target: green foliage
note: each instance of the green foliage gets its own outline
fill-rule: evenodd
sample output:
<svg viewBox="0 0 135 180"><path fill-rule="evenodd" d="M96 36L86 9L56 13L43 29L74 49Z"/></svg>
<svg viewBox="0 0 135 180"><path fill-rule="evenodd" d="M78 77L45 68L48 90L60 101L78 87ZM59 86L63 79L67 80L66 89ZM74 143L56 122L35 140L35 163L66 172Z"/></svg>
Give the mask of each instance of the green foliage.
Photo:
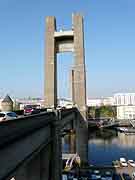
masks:
<svg viewBox="0 0 135 180"><path fill-rule="evenodd" d="M110 118L108 117L112 118L116 118L116 107L112 106L102 106L100 107L89 107L88 110L88 117L91 118L96 118L105 117L108 118L106 117Z"/></svg>

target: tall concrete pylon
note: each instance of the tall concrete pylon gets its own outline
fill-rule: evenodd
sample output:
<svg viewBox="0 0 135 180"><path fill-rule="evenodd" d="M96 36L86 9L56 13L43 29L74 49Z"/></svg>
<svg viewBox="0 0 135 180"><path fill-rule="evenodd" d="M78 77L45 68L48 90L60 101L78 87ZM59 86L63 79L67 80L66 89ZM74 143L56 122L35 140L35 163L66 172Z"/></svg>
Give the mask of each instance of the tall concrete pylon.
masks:
<svg viewBox="0 0 135 180"><path fill-rule="evenodd" d="M84 46L84 37L83 22L83 18L80 14L76 14L72 16L73 26L71 30L58 32L56 29L56 21L55 17L49 16L46 19L46 38L45 59L45 106L47 107L51 107L56 108L57 104L57 58L56 60L57 53L66 52L73 52L75 61L74 62L74 102L78 107L81 112L83 112L83 113L85 117L86 107L86 76L85 67Z"/></svg>
<svg viewBox="0 0 135 180"><path fill-rule="evenodd" d="M56 29L56 21L55 17L49 15L46 19L46 37L45 58L45 106L47 107L51 107L55 109L57 106L57 53L66 52L73 52L74 56L74 62L73 81L75 81L71 84L73 85L72 91L73 102L77 107L80 113L79 113L77 125L77 141L78 146L77 148L83 159L85 163L88 159L86 151L88 150L87 145L83 142L87 142L88 145L88 141L87 137L88 135L87 131L86 110L86 76L85 65L84 44L84 36L83 21L83 17L79 14L73 14L72 19L72 26L71 30L62 30L58 32Z"/></svg>

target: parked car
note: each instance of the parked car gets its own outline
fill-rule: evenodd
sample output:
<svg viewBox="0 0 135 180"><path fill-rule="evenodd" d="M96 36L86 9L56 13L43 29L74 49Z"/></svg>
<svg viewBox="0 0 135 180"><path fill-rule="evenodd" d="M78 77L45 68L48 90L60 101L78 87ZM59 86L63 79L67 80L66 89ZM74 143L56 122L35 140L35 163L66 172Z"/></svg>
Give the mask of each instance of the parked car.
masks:
<svg viewBox="0 0 135 180"><path fill-rule="evenodd" d="M120 163L123 167L127 167L128 165L125 158L120 158Z"/></svg>
<svg viewBox="0 0 135 180"><path fill-rule="evenodd" d="M3 121L16 119L17 118L17 114L14 112L0 112L0 122Z"/></svg>
<svg viewBox="0 0 135 180"><path fill-rule="evenodd" d="M73 104L66 104L65 108L66 106L66 109L70 109L73 108Z"/></svg>
<svg viewBox="0 0 135 180"><path fill-rule="evenodd" d="M131 160L128 160L128 164L133 167L135 167L135 161Z"/></svg>
<svg viewBox="0 0 135 180"><path fill-rule="evenodd" d="M35 105L26 105L24 108L24 115L28 115L40 113L40 109Z"/></svg>

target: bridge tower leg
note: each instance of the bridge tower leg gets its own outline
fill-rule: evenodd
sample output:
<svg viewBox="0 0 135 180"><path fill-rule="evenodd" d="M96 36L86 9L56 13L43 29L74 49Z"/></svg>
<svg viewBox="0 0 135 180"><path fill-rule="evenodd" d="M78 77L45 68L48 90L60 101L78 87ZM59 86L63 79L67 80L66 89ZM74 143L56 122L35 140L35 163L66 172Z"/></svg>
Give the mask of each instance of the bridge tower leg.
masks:
<svg viewBox="0 0 135 180"><path fill-rule="evenodd" d="M49 16L46 19L46 40L45 57L45 105L46 107L50 107L55 108L57 105L57 64L56 59L55 42L54 34L56 27L56 22L55 17Z"/></svg>
<svg viewBox="0 0 135 180"><path fill-rule="evenodd" d="M58 123L59 118L59 114L57 117L56 123L55 121L52 127L52 135L53 139L51 149L51 168L50 166L51 170L51 176L50 180L61 180L62 166L62 146L61 137L60 130L61 132L59 121Z"/></svg>
<svg viewBox="0 0 135 180"><path fill-rule="evenodd" d="M77 124L76 133L77 131L77 151L81 158L82 162L82 164L86 164L88 160L88 125L86 119L86 76L85 67L84 46L84 37L83 22L83 18L80 14L76 14L74 15L73 16L73 26L71 30L67 31L63 31L57 32L56 29L56 22L54 17L47 17L46 20L46 40L45 61L46 59L45 68L45 103L46 107L52 107L56 108L57 104L57 61L56 57L57 53L66 52L72 52L74 53L75 63L73 77L74 75L73 82L73 100L75 104L76 104L78 109Z"/></svg>
<svg viewBox="0 0 135 180"><path fill-rule="evenodd" d="M73 88L74 86L74 101L78 108L77 118L76 133L76 146L77 152L80 156L82 163L80 164L84 165L88 163L88 124L86 118L86 110L87 112L86 105L86 76L85 65L84 46L84 36L83 23L83 19L81 15L77 14L78 15L73 16L74 37L74 55L75 59L74 78L73 76L74 83Z"/></svg>

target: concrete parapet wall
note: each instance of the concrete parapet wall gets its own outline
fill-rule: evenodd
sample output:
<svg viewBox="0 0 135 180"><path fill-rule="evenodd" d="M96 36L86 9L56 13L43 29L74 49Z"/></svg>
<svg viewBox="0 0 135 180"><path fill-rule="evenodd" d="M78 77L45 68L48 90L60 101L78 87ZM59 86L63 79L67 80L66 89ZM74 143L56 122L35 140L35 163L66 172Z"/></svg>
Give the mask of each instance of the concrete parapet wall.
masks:
<svg viewBox="0 0 135 180"><path fill-rule="evenodd" d="M0 161L0 174L0 179L10 179L14 173L17 178L21 179L23 178L18 176L22 176L22 173L17 173L22 166L29 164L30 167L32 159L42 151L42 154L44 154L42 150L46 151L49 145L51 147L49 151L45 153L44 158L51 162L49 166L52 166L51 174L52 174L50 179L55 179L53 178L57 176L56 180L60 179L60 175L61 169L60 161L62 160L61 147L61 130L64 125L73 121L75 111L73 110L67 111L62 120L59 115L55 112L46 112L35 115L28 116L10 121L0 122ZM48 163L42 161L42 169L46 169L44 163ZM49 159L48 155L46 155L51 153L51 158ZM32 161L33 163L38 161ZM47 174L50 171L49 168ZM59 166L57 165L59 161ZM31 166L34 168L35 166ZM29 180L31 179L29 176ZM44 173L43 174L44 177Z"/></svg>

